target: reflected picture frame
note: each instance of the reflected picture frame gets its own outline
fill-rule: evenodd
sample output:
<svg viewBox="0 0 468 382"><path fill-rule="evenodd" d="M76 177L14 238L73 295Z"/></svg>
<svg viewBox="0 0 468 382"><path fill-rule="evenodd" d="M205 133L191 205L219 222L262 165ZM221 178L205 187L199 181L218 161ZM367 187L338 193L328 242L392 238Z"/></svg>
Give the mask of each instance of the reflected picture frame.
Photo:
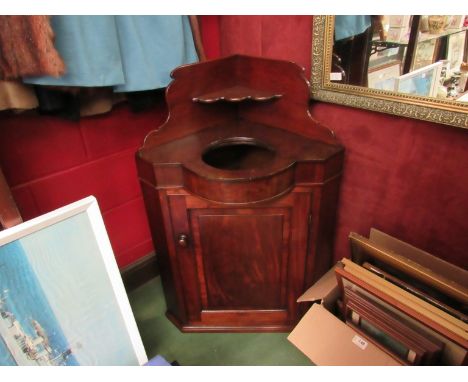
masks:
<svg viewBox="0 0 468 382"><path fill-rule="evenodd" d="M429 40L422 41L417 43L410 71L414 71L434 63L436 59L436 53L438 48L439 42L437 39L427 39Z"/></svg>
<svg viewBox="0 0 468 382"><path fill-rule="evenodd" d="M450 63L450 70L452 73L459 69L461 64L463 61L465 46L466 39L465 32L455 33L450 35L448 39L447 56Z"/></svg>
<svg viewBox="0 0 468 382"><path fill-rule="evenodd" d="M29 365L33 366L68 365L139 366L147 362L147 357L113 252L96 199L91 196L0 232L0 337L0 365Z"/></svg>
<svg viewBox="0 0 468 382"><path fill-rule="evenodd" d="M397 78L395 88L396 91L408 94L427 97L434 97L437 93L442 64L441 61L418 69L403 75Z"/></svg>
<svg viewBox="0 0 468 382"><path fill-rule="evenodd" d="M334 15L315 15L313 19L312 38L312 67L310 79L310 95L313 100L331 103L389 114L464 128L468 128L468 104L464 102L459 102L431 97L424 97L358 86L336 83L330 79L334 74L331 69L334 34Z"/></svg>
<svg viewBox="0 0 468 382"><path fill-rule="evenodd" d="M370 88L384 90L394 91L396 84L396 79L400 76L401 70L401 61L395 61L381 67L369 69L368 76L368 87Z"/></svg>
<svg viewBox="0 0 468 382"><path fill-rule="evenodd" d="M449 24L448 23L447 29L453 29L457 30L463 28L466 15L454 15L450 17Z"/></svg>

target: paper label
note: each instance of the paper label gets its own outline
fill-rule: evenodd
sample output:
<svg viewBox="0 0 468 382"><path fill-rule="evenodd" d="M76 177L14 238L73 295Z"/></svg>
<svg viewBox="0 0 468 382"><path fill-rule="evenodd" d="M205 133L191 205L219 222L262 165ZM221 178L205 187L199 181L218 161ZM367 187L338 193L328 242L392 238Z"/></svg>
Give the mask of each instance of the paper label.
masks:
<svg viewBox="0 0 468 382"><path fill-rule="evenodd" d="M361 349L364 350L367 348L368 344L368 342L361 337L357 335L355 335L352 340L353 343Z"/></svg>
<svg viewBox="0 0 468 382"><path fill-rule="evenodd" d="M342 73L338 72L333 72L331 73L330 74L330 81L341 81L342 79Z"/></svg>

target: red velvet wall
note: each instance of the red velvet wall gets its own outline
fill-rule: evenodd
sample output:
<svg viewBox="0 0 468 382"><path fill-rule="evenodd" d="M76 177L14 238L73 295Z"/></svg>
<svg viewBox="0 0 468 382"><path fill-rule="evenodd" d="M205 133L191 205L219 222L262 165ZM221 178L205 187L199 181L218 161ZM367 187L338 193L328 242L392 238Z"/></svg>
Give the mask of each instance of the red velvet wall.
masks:
<svg viewBox="0 0 468 382"><path fill-rule="evenodd" d="M0 113L0 165L11 188L12 194L25 221L89 195L93 195L97 198L119 267L126 267L154 250L152 243L136 171L134 155L149 131L155 129L166 119L167 112L163 96L160 100L154 110L141 113L132 113L126 105L120 105L107 114L93 117L82 118L79 122L71 122L59 117L42 116L32 113L14 115L6 112ZM220 56L219 27L219 16L202 16L202 37L206 46L206 53L209 58Z"/></svg>
<svg viewBox="0 0 468 382"><path fill-rule="evenodd" d="M350 230L367 236L371 227L375 227L460 266L468 269L468 131L447 126L324 103L316 103L311 106L311 115L334 131L346 149L345 165L340 195L335 246L335 259L349 256L348 237ZM253 54L294 61L302 66L310 73L312 16L223 16L219 19L221 54L226 55L236 53Z"/></svg>
<svg viewBox="0 0 468 382"><path fill-rule="evenodd" d="M347 150L339 205L335 253L336 259L349 255L347 236L351 230L366 235L370 227L374 226L463 267L468 268L468 173L468 132L450 127L329 104L318 103L311 106L311 114L334 131ZM97 197L119 266L129 265L153 249L135 169L134 154L147 132L157 127L165 119L166 109L162 98L157 107L149 112L134 114L123 104L106 115L84 118L77 122L69 122L57 117L0 114L0 162L23 217L27 219L91 194ZM202 16L202 33L208 58L235 53L245 53L295 61L310 71L312 16Z"/></svg>
<svg viewBox="0 0 468 382"><path fill-rule="evenodd" d="M83 118L78 122L71 122L58 117L27 115L0 114L0 163L24 220L26 220L65 205L89 195L93 195L97 198L119 267L125 267L153 250L145 212L136 172L134 157L137 148L141 145L146 134L164 121L166 114L164 101L162 97L158 107L148 112L135 114L130 111L127 106L118 106L110 113L98 116Z"/></svg>

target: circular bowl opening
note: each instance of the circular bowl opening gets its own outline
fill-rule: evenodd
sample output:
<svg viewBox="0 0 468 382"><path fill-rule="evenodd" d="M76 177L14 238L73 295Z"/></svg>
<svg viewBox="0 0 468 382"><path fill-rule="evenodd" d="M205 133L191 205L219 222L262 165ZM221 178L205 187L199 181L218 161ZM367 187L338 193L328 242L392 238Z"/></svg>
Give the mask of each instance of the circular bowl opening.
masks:
<svg viewBox="0 0 468 382"><path fill-rule="evenodd" d="M275 155L275 151L266 145L252 138L239 138L231 138L213 143L203 152L202 158L205 163L216 168L226 170L240 170L251 169L265 166L272 161Z"/></svg>

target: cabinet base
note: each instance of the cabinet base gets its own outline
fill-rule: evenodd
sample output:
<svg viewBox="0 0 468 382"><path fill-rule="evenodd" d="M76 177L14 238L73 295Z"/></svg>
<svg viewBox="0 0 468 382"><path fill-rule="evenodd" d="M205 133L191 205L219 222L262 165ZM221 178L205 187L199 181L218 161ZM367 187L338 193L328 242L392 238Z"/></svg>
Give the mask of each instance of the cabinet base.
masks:
<svg viewBox="0 0 468 382"><path fill-rule="evenodd" d="M218 326L214 326L199 324L183 324L174 316L170 312L166 312L166 316L181 332L186 333L201 333L206 332L217 333L244 333L263 332L267 333L280 332L291 332L295 325L272 325L264 326L260 325L242 326L232 326L228 325Z"/></svg>

